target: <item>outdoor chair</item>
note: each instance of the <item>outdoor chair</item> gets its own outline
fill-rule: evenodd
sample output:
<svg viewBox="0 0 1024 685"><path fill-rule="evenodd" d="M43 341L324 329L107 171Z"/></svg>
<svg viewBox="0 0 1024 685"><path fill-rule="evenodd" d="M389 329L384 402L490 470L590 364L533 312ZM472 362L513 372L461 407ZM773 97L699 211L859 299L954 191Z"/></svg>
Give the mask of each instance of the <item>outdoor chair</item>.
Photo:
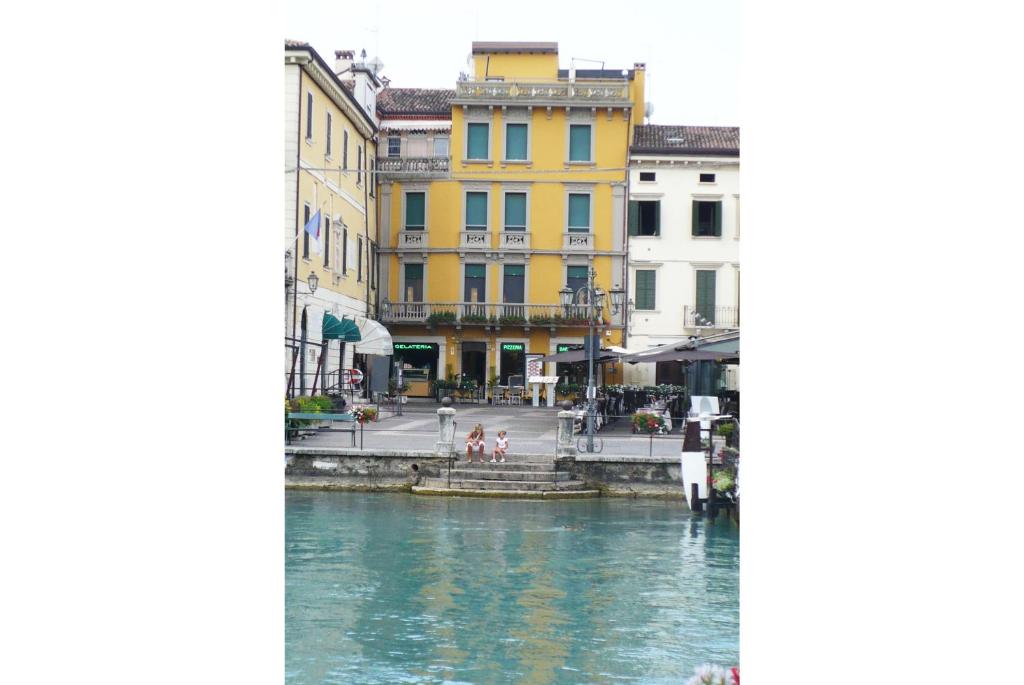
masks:
<svg viewBox="0 0 1024 685"><path fill-rule="evenodd" d="M525 392L525 388L522 386L511 386L509 389L509 404L516 406L521 406Z"/></svg>

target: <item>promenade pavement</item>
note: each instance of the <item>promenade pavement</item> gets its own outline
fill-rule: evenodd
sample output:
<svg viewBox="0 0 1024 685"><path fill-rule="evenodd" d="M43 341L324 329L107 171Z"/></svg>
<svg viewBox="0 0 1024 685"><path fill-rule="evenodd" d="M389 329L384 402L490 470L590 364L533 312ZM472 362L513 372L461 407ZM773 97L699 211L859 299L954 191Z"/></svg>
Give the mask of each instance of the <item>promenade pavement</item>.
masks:
<svg viewBox="0 0 1024 685"><path fill-rule="evenodd" d="M483 425L486 437L485 457L489 459L498 430L507 430L513 451L523 453L555 453L558 408L523 406L492 406L484 404L456 404L456 446L464 454L464 439L477 422ZM404 407L402 416L390 414L386 406L379 421L367 423L363 428L363 449L432 450L438 437L438 421L436 412L440 405L434 402L410 400ZM646 434L631 434L629 418L620 418L594 434L603 445L602 455L633 455L678 456L682 446L682 436L678 431L664 436L655 436L652 442ZM351 447L351 437L346 433L322 433L295 442L295 445ZM359 446L358 431L355 444Z"/></svg>

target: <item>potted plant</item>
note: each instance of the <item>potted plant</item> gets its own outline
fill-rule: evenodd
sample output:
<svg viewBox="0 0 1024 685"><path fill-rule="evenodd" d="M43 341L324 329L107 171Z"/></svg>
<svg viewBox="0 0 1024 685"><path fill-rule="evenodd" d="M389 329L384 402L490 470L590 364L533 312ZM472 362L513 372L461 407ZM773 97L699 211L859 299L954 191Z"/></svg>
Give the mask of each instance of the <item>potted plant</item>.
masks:
<svg viewBox="0 0 1024 685"><path fill-rule="evenodd" d="M491 404L495 403L494 402L494 393L495 389L499 382L499 378L496 373L492 372L490 376L487 381L487 388L490 396Z"/></svg>
<svg viewBox="0 0 1024 685"><path fill-rule="evenodd" d="M655 414L639 412L632 416L632 425L634 433L646 432L652 434L659 432L665 427L665 419L659 414Z"/></svg>

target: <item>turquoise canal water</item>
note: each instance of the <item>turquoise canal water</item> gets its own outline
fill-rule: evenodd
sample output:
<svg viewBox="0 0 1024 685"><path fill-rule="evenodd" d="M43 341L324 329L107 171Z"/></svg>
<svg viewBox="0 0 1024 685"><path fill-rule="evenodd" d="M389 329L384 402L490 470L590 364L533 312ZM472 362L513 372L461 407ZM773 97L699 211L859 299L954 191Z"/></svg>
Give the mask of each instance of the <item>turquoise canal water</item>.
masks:
<svg viewBox="0 0 1024 685"><path fill-rule="evenodd" d="M738 530L726 520L711 525L674 502L608 499L544 502L357 493L288 491L286 495L286 682L294 685L329 683L529 683L683 683L698 664L710 662L728 666L738 664Z"/></svg>

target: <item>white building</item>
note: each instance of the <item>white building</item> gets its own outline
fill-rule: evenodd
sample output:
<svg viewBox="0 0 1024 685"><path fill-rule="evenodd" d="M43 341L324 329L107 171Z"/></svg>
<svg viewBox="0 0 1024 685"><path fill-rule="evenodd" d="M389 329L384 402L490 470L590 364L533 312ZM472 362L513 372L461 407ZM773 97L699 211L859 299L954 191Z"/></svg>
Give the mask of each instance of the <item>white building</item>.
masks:
<svg viewBox="0 0 1024 685"><path fill-rule="evenodd" d="M695 335L706 336L740 328L739 239L740 235L739 154L739 128L725 127L637 125L630 150L628 268L630 308L627 348L638 350L682 340ZM678 363L625 365L624 380L631 384L680 383ZM728 366L721 379L729 389L736 389L738 368Z"/></svg>

